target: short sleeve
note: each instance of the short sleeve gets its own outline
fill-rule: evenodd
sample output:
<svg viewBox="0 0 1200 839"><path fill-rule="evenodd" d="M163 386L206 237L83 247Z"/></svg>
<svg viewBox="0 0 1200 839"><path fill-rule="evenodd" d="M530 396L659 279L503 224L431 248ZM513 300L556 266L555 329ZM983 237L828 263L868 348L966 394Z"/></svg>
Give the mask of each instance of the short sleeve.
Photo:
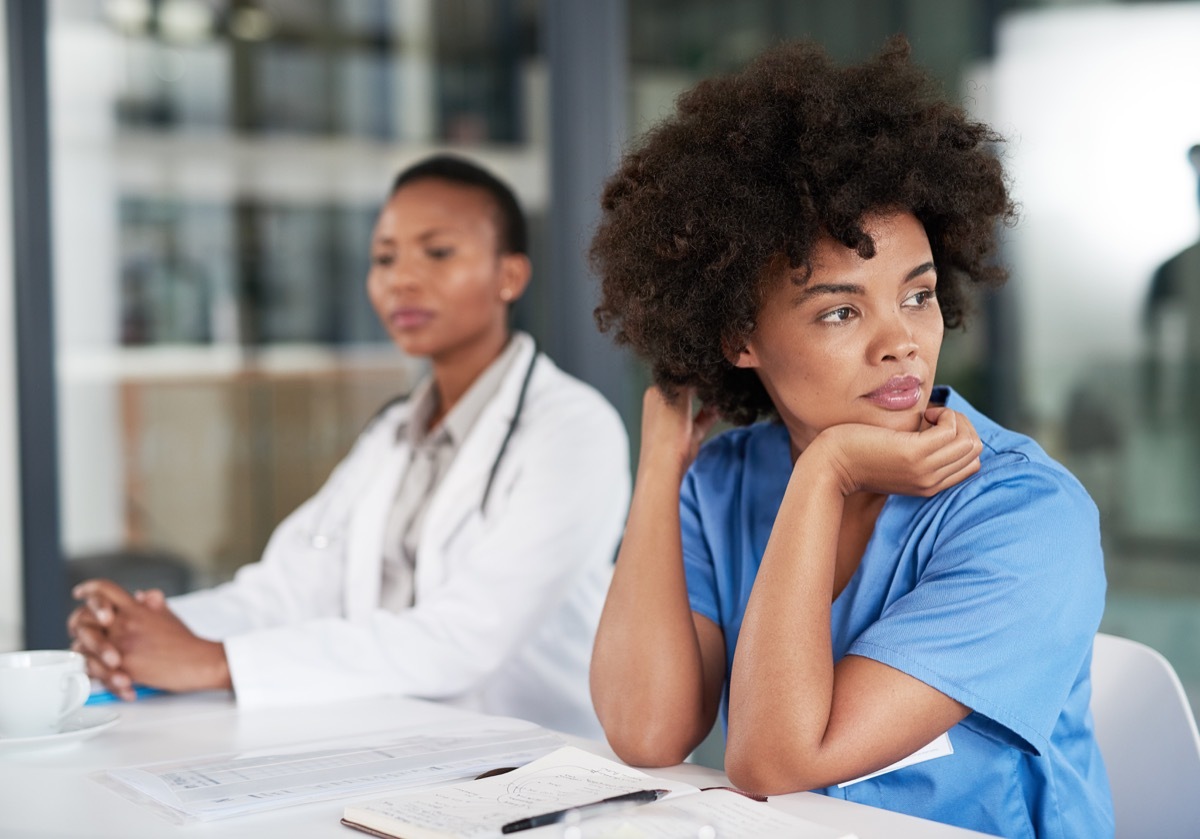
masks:
<svg viewBox="0 0 1200 839"><path fill-rule="evenodd" d="M701 614L721 626L719 599L716 572L712 551L705 535L701 517L696 470L692 468L686 475L682 484L680 500L680 516L683 556L690 608L693 612Z"/></svg>
<svg viewBox="0 0 1200 839"><path fill-rule="evenodd" d="M852 643L847 653L872 658L916 677L987 718L979 727L1028 751L1042 754L1075 682L1086 665L1103 610L1105 584L1097 509L1082 487L1066 471L1012 454L999 456L990 469L947 493L925 532L933 545L914 589L890 604Z"/></svg>

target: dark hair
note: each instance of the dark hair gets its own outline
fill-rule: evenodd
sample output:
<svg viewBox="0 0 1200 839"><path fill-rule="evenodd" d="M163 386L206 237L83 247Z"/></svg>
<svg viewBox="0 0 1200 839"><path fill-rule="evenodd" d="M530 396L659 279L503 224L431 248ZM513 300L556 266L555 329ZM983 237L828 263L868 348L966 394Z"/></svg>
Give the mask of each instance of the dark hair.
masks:
<svg viewBox="0 0 1200 839"><path fill-rule="evenodd" d="M528 248L526 219L512 190L501 180L478 165L462 157L443 154L424 159L402 171L395 177L389 195L393 195L402 187L417 180L434 179L480 189L488 194L496 206L497 240L501 253L528 254Z"/></svg>
<svg viewBox="0 0 1200 839"><path fill-rule="evenodd" d="M602 218L591 248L592 264L601 279L601 301L595 313L599 327L649 360L656 383L670 395L687 385L731 422L745 424L775 410L755 372L732 366L726 352L742 348L753 331L772 261L785 259L794 270L807 265L817 239L826 234L869 259L875 244L862 228L866 215L897 210L912 212L924 225L938 271L937 298L947 327L959 326L966 310L960 282L1001 284L1006 272L990 260L996 246L997 224L1015 219L1000 163L991 147L1000 137L939 97L929 76L910 63L908 43L897 36L874 59L848 67L837 67L820 46L809 41L783 44L764 53L738 74L704 81L678 97L676 114L647 133L624 158L602 193Z"/></svg>

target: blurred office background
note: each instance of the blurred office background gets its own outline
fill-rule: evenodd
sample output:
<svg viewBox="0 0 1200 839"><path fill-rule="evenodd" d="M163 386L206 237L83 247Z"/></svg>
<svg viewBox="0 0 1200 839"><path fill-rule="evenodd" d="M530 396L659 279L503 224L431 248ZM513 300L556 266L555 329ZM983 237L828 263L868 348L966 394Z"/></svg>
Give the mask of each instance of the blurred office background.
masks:
<svg viewBox="0 0 1200 839"><path fill-rule="evenodd" d="M781 37L812 36L843 60L867 57L891 33L903 31L951 95L1010 139L1003 152L1023 220L1005 236L1012 281L1000 294L978 301L979 316L943 351L941 376L1003 422L1033 435L1082 479L1101 509L1110 584L1105 630L1145 641L1168 655L1200 705L1200 195L1187 150L1200 141L1200 4L1026 0L148 0L7 0L3 148L0 223L0 519L0 649L61 644L69 581L98 572L177 591L222 581L259 554L274 524L318 486L378 404L410 387L422 370L389 344L362 291L373 219L393 172L436 148L468 153L512 181L532 221L535 281L516 316L565 367L594 382L618 405L635 435L642 372L590 327L592 295L583 256L601 179L627 141L667 112L678 92L706 75L732 70Z"/></svg>

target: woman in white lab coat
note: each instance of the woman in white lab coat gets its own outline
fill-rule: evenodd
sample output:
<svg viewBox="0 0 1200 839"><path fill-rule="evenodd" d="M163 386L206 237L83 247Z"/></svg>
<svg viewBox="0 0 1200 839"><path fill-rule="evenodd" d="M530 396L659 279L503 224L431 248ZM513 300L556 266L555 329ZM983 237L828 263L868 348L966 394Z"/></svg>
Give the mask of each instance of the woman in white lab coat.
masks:
<svg viewBox="0 0 1200 839"><path fill-rule="evenodd" d="M438 156L402 172L375 228L368 290L375 309L402 351L431 360L431 374L411 396L376 415L325 485L276 529L261 560L241 569L231 583L164 602L157 592L130 594L107 580L86 581L74 593L84 602L69 618L75 648L87 654L91 673L127 699L134 682L172 690L232 687L241 706L268 706L394 693L438 700L493 713L523 717L560 730L595 735L599 732L587 690L589 655L630 496L626 434L616 412L593 389L563 373L524 335L508 328L508 307L524 290L530 275L522 216L508 188L472 163Z"/></svg>

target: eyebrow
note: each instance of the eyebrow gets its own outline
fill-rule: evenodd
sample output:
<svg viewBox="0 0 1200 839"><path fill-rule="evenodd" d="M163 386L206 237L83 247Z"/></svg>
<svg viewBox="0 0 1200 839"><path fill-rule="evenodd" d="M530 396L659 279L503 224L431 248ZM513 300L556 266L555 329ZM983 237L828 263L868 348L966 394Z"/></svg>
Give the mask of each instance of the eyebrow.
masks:
<svg viewBox="0 0 1200 839"><path fill-rule="evenodd" d="M424 231L418 236L418 240L423 241L435 238L441 235L452 235L460 232L457 228L449 227L433 227Z"/></svg>
<svg viewBox="0 0 1200 839"><path fill-rule="evenodd" d="M823 295L862 295L866 293L865 287L858 284L847 284L823 283L803 287L793 301L794 305L799 305L812 298ZM935 271L936 267L932 261L927 261L910 270L902 282L907 283L931 271Z"/></svg>
<svg viewBox="0 0 1200 839"><path fill-rule="evenodd" d="M425 231L419 234L417 238L419 242L425 242L435 238L440 235L452 235L457 232L454 228L444 227L437 227ZM376 244L393 244L398 240L389 234L374 237L372 241Z"/></svg>

